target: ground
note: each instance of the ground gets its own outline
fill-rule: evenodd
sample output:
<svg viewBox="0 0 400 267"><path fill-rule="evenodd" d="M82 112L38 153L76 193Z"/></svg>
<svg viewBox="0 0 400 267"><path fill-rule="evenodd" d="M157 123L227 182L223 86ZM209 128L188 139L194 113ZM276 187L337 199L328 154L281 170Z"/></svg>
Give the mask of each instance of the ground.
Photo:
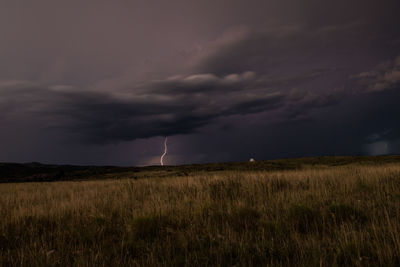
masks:
<svg viewBox="0 0 400 267"><path fill-rule="evenodd" d="M54 166L36 164L20 165L0 164L0 177L4 183L0 184L0 266L204 266L400 266L400 156L383 157L328 157L235 163L137 168ZM53 182L28 182L36 179Z"/></svg>

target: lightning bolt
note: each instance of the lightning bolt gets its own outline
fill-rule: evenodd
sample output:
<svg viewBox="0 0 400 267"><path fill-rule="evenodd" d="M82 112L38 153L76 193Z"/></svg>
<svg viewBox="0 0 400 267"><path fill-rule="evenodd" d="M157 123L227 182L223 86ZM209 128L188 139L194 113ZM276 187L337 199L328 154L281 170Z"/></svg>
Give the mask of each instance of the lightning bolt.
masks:
<svg viewBox="0 0 400 267"><path fill-rule="evenodd" d="M160 165L162 166L164 165L163 160L164 157L167 153L167 137L165 137L164 146L164 152L161 156L160 161Z"/></svg>

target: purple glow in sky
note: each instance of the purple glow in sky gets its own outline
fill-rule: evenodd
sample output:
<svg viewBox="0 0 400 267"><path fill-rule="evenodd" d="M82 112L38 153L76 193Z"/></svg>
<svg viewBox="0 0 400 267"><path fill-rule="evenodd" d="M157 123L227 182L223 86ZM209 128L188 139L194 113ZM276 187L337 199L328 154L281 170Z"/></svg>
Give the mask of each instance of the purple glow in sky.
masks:
<svg viewBox="0 0 400 267"><path fill-rule="evenodd" d="M85 1L7 1L0 2L0 162L30 162L84 164L140 165L159 164L160 151L166 135L172 137L168 149L168 164L176 164L227 161L246 161L251 157L258 159L322 155L343 155L400 153L400 33L399 0L362 0L316 1L277 0L161 1L145 0Z"/></svg>

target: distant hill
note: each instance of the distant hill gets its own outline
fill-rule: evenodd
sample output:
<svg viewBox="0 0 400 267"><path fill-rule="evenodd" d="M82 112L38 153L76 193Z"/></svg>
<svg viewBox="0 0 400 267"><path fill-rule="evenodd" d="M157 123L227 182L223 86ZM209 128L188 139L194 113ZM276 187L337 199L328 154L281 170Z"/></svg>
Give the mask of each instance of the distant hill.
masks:
<svg viewBox="0 0 400 267"><path fill-rule="evenodd" d="M198 164L175 166L158 166L136 167L98 166L51 165L48 165L34 162L32 163L0 163L0 183L15 182L32 182L55 181L82 180L96 179L131 178L154 177L163 177L169 175L182 176L186 176L190 174L202 172L229 171L263 171L286 170L300 169L318 165L324 167L353 164L372 165L376 165L388 163L400 163L400 155L393 155L389 156L330 156L269 160L250 162L232 162L220 163Z"/></svg>
<svg viewBox="0 0 400 267"><path fill-rule="evenodd" d="M93 176L100 175L130 171L134 171L138 168L128 168L109 166L84 166L62 165L49 165L38 163L0 163L0 182L19 182L42 181L72 180L86 179Z"/></svg>

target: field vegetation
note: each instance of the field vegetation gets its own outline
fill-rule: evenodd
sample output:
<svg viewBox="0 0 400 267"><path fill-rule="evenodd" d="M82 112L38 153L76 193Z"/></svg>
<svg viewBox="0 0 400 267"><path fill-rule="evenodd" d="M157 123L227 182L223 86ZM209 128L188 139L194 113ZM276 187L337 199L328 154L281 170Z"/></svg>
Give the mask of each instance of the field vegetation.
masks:
<svg viewBox="0 0 400 267"><path fill-rule="evenodd" d="M400 266L400 164L395 162L383 162L376 164L349 162L342 164L321 164L317 162L300 167L271 170L252 170L251 163L242 163L247 168L237 169L190 171L184 170L164 171L157 175L157 170L151 170L138 176L137 172L124 174L122 179L110 179L79 181L38 182L22 183L0 183L0 266Z"/></svg>

